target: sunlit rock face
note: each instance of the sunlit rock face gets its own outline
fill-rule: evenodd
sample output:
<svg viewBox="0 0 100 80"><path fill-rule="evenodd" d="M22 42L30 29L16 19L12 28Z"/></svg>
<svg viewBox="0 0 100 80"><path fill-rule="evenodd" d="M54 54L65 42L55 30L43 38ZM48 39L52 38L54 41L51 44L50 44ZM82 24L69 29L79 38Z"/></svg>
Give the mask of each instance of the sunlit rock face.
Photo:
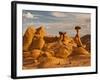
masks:
<svg viewBox="0 0 100 80"><path fill-rule="evenodd" d="M43 40L44 39L39 36L35 36L32 41L32 43L30 47L30 50L37 49L42 49L44 45L45 41Z"/></svg>
<svg viewBox="0 0 100 80"><path fill-rule="evenodd" d="M30 46L35 33L35 29L33 25L29 25L23 37L23 51L28 51L29 47Z"/></svg>
<svg viewBox="0 0 100 80"><path fill-rule="evenodd" d="M28 26L28 28L27 28L25 33L23 37L23 69L27 69L40 68L49 68L62 67L66 67L83 66L89 66L90 64L90 53L89 48L90 50L89 41L90 41L89 37L85 36L84 35L81 39L78 32L78 37L76 33L76 35L77 41L65 32L58 32L58 35L56 36L47 36L47 33L45 29L45 26L41 25L40 27L36 28L33 26ZM86 47L85 47L82 45L86 45Z"/></svg>
<svg viewBox="0 0 100 80"><path fill-rule="evenodd" d="M38 34L42 37L44 37L46 34L45 26L41 25L40 27L36 29L36 34Z"/></svg>
<svg viewBox="0 0 100 80"><path fill-rule="evenodd" d="M42 49L45 43L44 38L44 37L46 34L46 32L43 26L42 26L38 28L37 28L33 38L32 41L30 48L30 50L35 49Z"/></svg>

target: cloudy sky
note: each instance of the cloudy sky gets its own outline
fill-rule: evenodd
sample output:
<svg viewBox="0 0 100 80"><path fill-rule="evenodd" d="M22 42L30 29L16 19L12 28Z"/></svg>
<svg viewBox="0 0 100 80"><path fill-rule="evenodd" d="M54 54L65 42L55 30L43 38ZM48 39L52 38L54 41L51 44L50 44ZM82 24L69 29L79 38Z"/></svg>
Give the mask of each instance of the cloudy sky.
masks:
<svg viewBox="0 0 100 80"><path fill-rule="evenodd" d="M81 36L83 36L87 34L90 34L90 28L91 24L90 26L91 14L89 13L83 13L67 12L56 12L52 11L54 12L48 11L35 11L27 10L23 10L22 16L22 20L23 34L27 28L28 25L32 25L36 26L36 28L40 26L40 25L44 25L46 30L49 35L57 35L59 31L63 31L66 32L71 36L75 36L75 32L74 27L78 25L81 26L81 33L80 31Z"/></svg>

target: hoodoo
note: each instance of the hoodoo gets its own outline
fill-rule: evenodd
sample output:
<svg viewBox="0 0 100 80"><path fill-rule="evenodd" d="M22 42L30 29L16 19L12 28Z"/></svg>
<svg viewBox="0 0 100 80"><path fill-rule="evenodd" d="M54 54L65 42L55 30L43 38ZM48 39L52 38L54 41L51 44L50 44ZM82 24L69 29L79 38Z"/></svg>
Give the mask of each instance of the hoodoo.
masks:
<svg viewBox="0 0 100 80"><path fill-rule="evenodd" d="M79 31L81 28L80 26L76 26L75 28L76 32L76 35L74 39L77 44L78 47L83 47L83 45L80 38Z"/></svg>
<svg viewBox="0 0 100 80"><path fill-rule="evenodd" d="M36 29L36 32L32 41L32 43L30 47L30 50L35 49L42 49L45 43L44 38L46 32L45 31L44 27L42 26L43 27L38 27L40 28Z"/></svg>
<svg viewBox="0 0 100 80"><path fill-rule="evenodd" d="M30 45L31 45L33 37L34 37L35 31L34 25L30 25L30 27L29 25L23 37L23 51L28 51Z"/></svg>

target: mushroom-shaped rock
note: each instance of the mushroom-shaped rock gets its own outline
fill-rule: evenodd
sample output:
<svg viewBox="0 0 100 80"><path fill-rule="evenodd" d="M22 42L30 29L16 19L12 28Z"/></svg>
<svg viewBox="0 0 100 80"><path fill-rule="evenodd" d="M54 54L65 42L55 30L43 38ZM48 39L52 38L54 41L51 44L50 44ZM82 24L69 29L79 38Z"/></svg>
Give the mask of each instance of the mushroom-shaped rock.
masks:
<svg viewBox="0 0 100 80"><path fill-rule="evenodd" d="M76 26L75 29L77 32L78 33L81 28L80 26Z"/></svg>
<svg viewBox="0 0 100 80"><path fill-rule="evenodd" d="M81 27L79 26L75 26L76 31L77 29L81 29Z"/></svg>
<svg viewBox="0 0 100 80"><path fill-rule="evenodd" d="M30 45L34 36L35 30L34 26L32 25L28 26L28 27L23 37L23 51L28 51Z"/></svg>
<svg viewBox="0 0 100 80"><path fill-rule="evenodd" d="M63 32L59 32L60 38L59 36L59 40L61 40L62 42L63 38Z"/></svg>
<svg viewBox="0 0 100 80"><path fill-rule="evenodd" d="M75 36L74 40L77 44L78 47L84 47L81 41L79 33L79 29L81 29L81 27L77 26L76 25L75 29L77 32L76 36Z"/></svg>
<svg viewBox="0 0 100 80"><path fill-rule="evenodd" d="M67 43L71 43L73 39L67 34L65 33L67 32L59 32L60 38L59 36L59 40L62 44L67 45L69 44Z"/></svg>

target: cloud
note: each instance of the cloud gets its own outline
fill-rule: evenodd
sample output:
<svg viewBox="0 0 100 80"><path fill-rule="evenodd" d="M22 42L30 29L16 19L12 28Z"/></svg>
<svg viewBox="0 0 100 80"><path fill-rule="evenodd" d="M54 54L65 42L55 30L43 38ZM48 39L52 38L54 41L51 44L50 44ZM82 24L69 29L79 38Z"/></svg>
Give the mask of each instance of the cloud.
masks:
<svg viewBox="0 0 100 80"><path fill-rule="evenodd" d="M32 14L29 12L25 13L24 12L23 17L26 18L32 19L34 17L33 14Z"/></svg>
<svg viewBox="0 0 100 80"><path fill-rule="evenodd" d="M62 17L66 17L66 14L65 13L57 12L52 12L51 15L55 17L60 17L58 18Z"/></svg>
<svg viewBox="0 0 100 80"><path fill-rule="evenodd" d="M35 15L30 12L26 12L28 13L23 13L23 18L28 19L38 19L38 16Z"/></svg>

